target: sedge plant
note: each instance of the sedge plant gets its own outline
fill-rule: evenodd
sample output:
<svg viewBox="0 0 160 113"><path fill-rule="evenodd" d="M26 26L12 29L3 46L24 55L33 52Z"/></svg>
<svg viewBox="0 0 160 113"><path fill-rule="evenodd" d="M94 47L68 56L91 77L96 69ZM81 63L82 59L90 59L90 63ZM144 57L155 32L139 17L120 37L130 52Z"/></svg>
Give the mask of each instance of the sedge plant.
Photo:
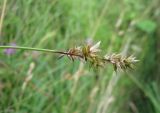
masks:
<svg viewBox="0 0 160 113"><path fill-rule="evenodd" d="M84 46L80 46L72 48L66 51L62 51L47 49L35 48L29 47L25 47L13 45L9 46L0 46L0 49L10 49L10 51L12 50L19 49L24 50L39 51L43 52L59 54L59 58L66 56L73 61L75 60L79 60L84 61L90 64L94 67L104 67L106 63L107 65L108 63L113 65L115 71L117 71L119 69L126 71L125 70L130 68L131 69L132 69L134 64L139 61L134 57L132 56L124 56L121 54L115 54L107 55L107 54L103 56L100 55L101 50L99 48L101 42L100 41L95 44L85 44Z"/></svg>

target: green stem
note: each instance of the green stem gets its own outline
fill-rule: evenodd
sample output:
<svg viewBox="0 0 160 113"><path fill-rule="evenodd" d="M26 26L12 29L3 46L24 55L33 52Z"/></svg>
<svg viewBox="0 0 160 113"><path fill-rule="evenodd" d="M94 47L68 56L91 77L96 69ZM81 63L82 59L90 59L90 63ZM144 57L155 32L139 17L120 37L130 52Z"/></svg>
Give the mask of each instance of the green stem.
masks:
<svg viewBox="0 0 160 113"><path fill-rule="evenodd" d="M54 50L48 49L35 48L29 47L15 46L0 46L0 49L10 49L8 48L13 49L18 49L25 50L38 51L50 53L54 53L66 55L72 56L76 56L82 58L84 57L81 55L79 55L71 53Z"/></svg>
<svg viewBox="0 0 160 113"><path fill-rule="evenodd" d="M13 49L18 49L25 50L38 51L46 52L55 53L60 53L60 52L56 50L46 49L35 48L29 47L13 46L0 46L0 49L10 49L8 48Z"/></svg>

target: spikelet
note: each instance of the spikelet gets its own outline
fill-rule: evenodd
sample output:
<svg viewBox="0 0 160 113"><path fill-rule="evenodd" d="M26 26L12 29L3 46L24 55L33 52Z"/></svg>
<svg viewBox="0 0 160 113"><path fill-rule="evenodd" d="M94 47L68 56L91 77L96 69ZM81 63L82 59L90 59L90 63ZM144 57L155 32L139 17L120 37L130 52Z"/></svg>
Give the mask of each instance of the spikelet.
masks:
<svg viewBox="0 0 160 113"><path fill-rule="evenodd" d="M104 56L104 60L106 60L106 61L111 63L113 66L115 71L117 71L117 69L120 69L125 70L129 68L132 69L132 68L135 63L139 61L140 60L136 60L135 57L131 56L127 57L120 54L114 54L110 55L106 55Z"/></svg>

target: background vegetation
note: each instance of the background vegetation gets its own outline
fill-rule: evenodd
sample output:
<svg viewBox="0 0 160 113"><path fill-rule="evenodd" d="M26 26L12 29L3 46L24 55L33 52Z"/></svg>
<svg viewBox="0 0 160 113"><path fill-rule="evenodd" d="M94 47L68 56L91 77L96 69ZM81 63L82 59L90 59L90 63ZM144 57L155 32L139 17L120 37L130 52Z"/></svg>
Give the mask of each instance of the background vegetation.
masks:
<svg viewBox="0 0 160 113"><path fill-rule="evenodd" d="M95 42L101 41L101 48L104 54L107 53L122 53L126 55L134 54L140 61L136 66L135 70L126 73L122 72L115 74L112 67L110 66L97 70L91 69L85 64L78 61L72 62L66 58L57 61L57 55L45 53L17 50L15 54L10 55L6 55L2 49L0 49L0 113L160 113L160 63L160 43L160 30L159 26L160 15L159 0L0 0L0 45L8 45L11 43L16 43L16 45L23 46L43 48L65 50L76 45L84 44L86 40L91 39Z"/></svg>

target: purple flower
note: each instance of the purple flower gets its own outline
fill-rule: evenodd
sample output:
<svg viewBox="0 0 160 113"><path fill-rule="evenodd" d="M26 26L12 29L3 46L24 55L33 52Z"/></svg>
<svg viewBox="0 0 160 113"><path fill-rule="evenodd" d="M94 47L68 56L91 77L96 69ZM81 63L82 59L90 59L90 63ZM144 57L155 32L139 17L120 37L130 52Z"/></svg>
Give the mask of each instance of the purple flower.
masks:
<svg viewBox="0 0 160 113"><path fill-rule="evenodd" d="M5 49L4 52L6 55L10 55L15 54L16 50L11 48L7 48L9 49ZM16 46L16 43L11 43L8 45L12 46Z"/></svg>

